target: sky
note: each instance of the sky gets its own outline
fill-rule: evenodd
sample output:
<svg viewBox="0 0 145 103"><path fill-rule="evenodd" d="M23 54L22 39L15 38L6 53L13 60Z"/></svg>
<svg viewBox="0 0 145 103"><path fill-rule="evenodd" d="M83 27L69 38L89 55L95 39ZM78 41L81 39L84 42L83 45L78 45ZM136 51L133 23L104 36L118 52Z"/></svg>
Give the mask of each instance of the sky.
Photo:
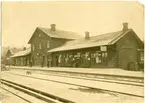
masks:
<svg viewBox="0 0 145 103"><path fill-rule="evenodd" d="M4 46L15 47L19 47L30 46L27 44L29 40L36 28L37 27L43 27L50 28L51 23L52 24L56 24L56 28L63 30L72 31L76 32L83 36L85 35L85 31L89 31L91 36L98 35L109 32L113 32L115 31L122 30L122 23L124 22L128 22L129 24L128 26L134 30L139 37L143 40L144 36L144 10L143 5L139 3L134 1L128 2L104 2L106 1L101 2L97 1L91 2L54 2L50 1L48 2L3 2L2 5L2 45Z"/></svg>

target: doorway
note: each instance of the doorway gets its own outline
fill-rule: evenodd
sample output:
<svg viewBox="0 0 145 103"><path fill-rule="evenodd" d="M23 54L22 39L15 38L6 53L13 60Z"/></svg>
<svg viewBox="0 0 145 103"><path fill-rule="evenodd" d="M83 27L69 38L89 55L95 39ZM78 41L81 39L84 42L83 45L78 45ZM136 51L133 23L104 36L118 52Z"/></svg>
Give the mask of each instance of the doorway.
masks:
<svg viewBox="0 0 145 103"><path fill-rule="evenodd" d="M44 67L45 61L45 56L42 56L42 67Z"/></svg>

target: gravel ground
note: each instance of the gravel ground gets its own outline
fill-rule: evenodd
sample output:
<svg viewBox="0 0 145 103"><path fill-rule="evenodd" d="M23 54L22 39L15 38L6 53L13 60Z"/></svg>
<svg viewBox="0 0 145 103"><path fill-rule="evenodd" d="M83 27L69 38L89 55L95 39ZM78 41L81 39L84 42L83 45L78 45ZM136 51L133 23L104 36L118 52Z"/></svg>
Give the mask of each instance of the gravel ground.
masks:
<svg viewBox="0 0 145 103"><path fill-rule="evenodd" d="M49 93L52 93L59 96L69 99L78 103L143 103L143 98L129 96L117 94L106 92L98 90L93 90L88 88L84 88L76 86L74 86L63 84L51 82L47 81L39 80L34 79L25 77L17 76L4 73L3 75L2 73L2 78L9 79L7 80L12 80L13 82L17 82L25 85L30 86L37 89L42 90Z"/></svg>

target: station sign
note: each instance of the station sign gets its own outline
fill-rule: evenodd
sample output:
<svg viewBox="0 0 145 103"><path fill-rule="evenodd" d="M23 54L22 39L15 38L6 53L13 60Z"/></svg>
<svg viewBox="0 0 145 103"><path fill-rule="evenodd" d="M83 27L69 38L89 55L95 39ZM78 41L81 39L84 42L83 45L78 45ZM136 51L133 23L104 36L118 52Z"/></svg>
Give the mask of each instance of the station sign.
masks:
<svg viewBox="0 0 145 103"><path fill-rule="evenodd" d="M100 49L102 51L107 51L107 46L101 46Z"/></svg>

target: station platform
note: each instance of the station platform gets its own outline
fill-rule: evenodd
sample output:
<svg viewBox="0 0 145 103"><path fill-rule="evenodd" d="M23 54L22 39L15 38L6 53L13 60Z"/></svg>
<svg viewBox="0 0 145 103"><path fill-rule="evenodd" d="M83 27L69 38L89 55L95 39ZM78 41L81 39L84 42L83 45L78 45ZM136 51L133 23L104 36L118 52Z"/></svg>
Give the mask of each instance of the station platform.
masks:
<svg viewBox="0 0 145 103"><path fill-rule="evenodd" d="M18 66L12 66L8 67L7 65L7 68L12 69L18 69L29 70L33 70L48 71L55 71L68 72L81 73L96 74L107 75L118 76L131 77L144 78L144 72L142 71L130 71L119 68L77 68L69 67L71 68L65 67L48 67L50 68L46 67L34 67Z"/></svg>

